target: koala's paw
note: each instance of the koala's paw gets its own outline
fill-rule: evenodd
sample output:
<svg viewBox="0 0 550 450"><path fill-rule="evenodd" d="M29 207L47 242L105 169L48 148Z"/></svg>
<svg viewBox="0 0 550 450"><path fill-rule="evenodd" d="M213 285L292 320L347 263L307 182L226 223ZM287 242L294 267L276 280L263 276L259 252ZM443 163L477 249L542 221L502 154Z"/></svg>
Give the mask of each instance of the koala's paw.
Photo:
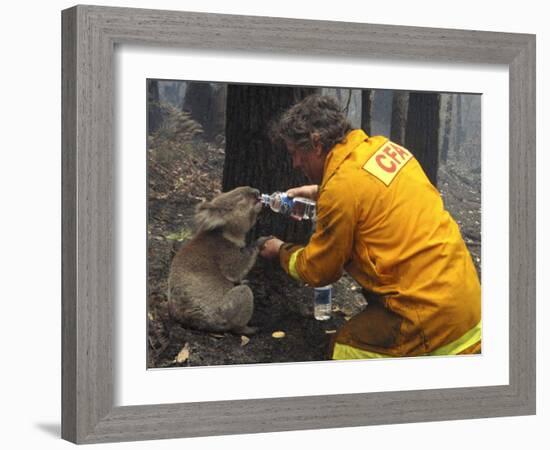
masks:
<svg viewBox="0 0 550 450"><path fill-rule="evenodd" d="M265 243L267 241L275 237L271 235L269 236L262 236L257 239L255 244L257 248L261 250Z"/></svg>

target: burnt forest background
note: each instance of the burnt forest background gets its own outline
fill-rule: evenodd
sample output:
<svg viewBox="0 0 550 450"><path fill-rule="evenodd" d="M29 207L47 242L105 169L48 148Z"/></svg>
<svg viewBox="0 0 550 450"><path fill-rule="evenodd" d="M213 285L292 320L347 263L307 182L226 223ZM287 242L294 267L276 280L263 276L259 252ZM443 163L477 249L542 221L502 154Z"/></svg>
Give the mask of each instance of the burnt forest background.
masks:
<svg viewBox="0 0 550 450"><path fill-rule="evenodd" d="M259 260L247 278L254 293L254 314L250 323L261 330L251 337L209 333L185 328L170 319L167 307L167 282L170 264L175 252L192 237L195 205L240 185L252 186L267 194L307 183L302 175L293 169L285 149L271 143L267 135L268 125L273 118L307 95L317 92L337 98L355 129L362 128L369 135L384 135L409 149L419 161L430 179L440 192L446 208L458 223L481 279L481 95L335 88L290 87L159 80L147 80L147 279L148 368L233 364L273 363L327 360L329 340L339 326L368 306L357 284L347 275L333 285L333 313L330 321L320 322L313 318L312 289L294 282L280 268L277 262ZM265 210L249 237L272 234L285 240L306 243L312 230L309 221L295 222ZM273 331L284 331L284 338L273 339Z"/></svg>

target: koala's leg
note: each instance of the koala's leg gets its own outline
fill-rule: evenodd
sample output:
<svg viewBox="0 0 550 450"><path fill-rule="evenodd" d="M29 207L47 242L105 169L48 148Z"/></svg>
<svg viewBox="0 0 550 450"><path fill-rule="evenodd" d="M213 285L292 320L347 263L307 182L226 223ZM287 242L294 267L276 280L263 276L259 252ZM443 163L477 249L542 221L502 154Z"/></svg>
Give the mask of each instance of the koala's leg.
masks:
<svg viewBox="0 0 550 450"><path fill-rule="evenodd" d="M251 318L253 313L253 294L251 289L246 285L239 285L231 289L224 295L222 303L217 312L219 316L226 324L227 330L242 334L254 334L257 330L252 327L248 327L247 324Z"/></svg>

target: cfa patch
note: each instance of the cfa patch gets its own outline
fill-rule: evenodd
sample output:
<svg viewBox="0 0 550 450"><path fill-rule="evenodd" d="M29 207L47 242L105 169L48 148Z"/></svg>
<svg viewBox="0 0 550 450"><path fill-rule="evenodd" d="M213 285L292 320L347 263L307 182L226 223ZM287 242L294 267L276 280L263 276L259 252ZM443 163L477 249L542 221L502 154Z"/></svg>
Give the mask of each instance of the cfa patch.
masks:
<svg viewBox="0 0 550 450"><path fill-rule="evenodd" d="M388 141L370 157L363 167L363 169L375 176L388 187L395 177L399 172L413 156L408 150L392 142Z"/></svg>

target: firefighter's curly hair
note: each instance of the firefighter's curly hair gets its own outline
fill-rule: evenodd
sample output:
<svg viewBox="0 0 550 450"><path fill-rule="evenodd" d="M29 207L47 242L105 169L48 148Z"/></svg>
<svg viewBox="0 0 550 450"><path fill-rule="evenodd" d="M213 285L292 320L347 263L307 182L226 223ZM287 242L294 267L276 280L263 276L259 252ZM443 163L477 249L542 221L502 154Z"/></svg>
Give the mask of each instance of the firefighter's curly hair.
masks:
<svg viewBox="0 0 550 450"><path fill-rule="evenodd" d="M284 112L270 127L270 136L273 142L281 140L291 142L299 148L307 151L312 149L314 145L314 136L318 136L318 141L322 144L323 151L327 152L337 144L343 142L348 132L352 130L352 126L342 111L338 102L332 97L314 94L307 97Z"/></svg>

